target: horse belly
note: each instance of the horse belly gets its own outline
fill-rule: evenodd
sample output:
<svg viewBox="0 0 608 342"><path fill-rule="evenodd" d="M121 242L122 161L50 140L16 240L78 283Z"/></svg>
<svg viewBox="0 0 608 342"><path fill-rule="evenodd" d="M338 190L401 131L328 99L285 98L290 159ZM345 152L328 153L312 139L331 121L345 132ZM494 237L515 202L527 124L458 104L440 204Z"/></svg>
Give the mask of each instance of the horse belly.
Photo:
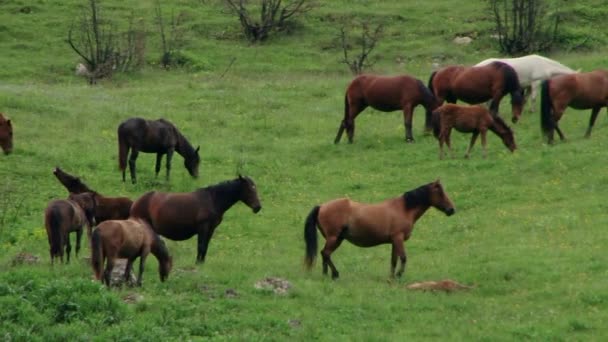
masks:
<svg viewBox="0 0 608 342"><path fill-rule="evenodd" d="M189 239L198 233L196 227L192 226L186 226L171 224L161 224L159 225L153 225L155 231L160 235L169 239L177 241L181 241Z"/></svg>

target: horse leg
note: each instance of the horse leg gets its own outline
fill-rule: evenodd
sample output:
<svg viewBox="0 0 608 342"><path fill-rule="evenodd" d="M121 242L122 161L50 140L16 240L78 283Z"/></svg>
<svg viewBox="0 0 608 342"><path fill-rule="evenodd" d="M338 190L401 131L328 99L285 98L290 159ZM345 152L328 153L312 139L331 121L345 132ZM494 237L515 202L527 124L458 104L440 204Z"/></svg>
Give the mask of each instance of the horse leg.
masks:
<svg viewBox="0 0 608 342"><path fill-rule="evenodd" d="M585 134L585 138L589 138L591 134L592 129L595 123L597 117L601 108L602 107L597 107L592 109L592 113L591 114L588 128Z"/></svg>
<svg viewBox="0 0 608 342"><path fill-rule="evenodd" d="M448 148L451 158L454 158L454 154L453 150L451 146L451 129L447 131L445 137L446 144L448 147Z"/></svg>
<svg viewBox="0 0 608 342"><path fill-rule="evenodd" d="M355 129L355 119L358 114L364 110L367 106L367 105L358 103L354 105L350 105L348 118L346 120L345 124L349 141L349 143L352 143L354 139Z"/></svg>
<svg viewBox="0 0 608 342"><path fill-rule="evenodd" d="M465 157L466 158L468 159L470 155L470 151L471 151L474 145L479 134L479 131L474 131L476 132L473 132L471 137L470 144L466 152ZM483 136L482 137L483 139Z"/></svg>
<svg viewBox="0 0 608 342"><path fill-rule="evenodd" d="M199 263L203 263L208 249L209 243L214 231L214 228L210 228L208 227L198 232L198 250L196 263L199 264Z"/></svg>
<svg viewBox="0 0 608 342"><path fill-rule="evenodd" d="M529 97L530 101L529 112L533 112L535 111L536 103L536 98L538 93L538 89L541 83L541 81L533 81L530 86L530 92Z"/></svg>
<svg viewBox="0 0 608 342"><path fill-rule="evenodd" d="M139 151L135 149L132 149L131 152L129 159L129 167L132 183L135 184L136 182L136 160L138 156Z"/></svg>
<svg viewBox="0 0 608 342"><path fill-rule="evenodd" d="M332 279L336 279L339 278L339 273L336 268L331 259L331 254L339 247L342 242L344 238L342 233L338 236L327 237L325 245L323 249L320 253L322 257L323 261L323 268L324 274L327 274L327 266L331 267L332 275Z"/></svg>
<svg viewBox="0 0 608 342"><path fill-rule="evenodd" d="M489 107L490 112L493 117L497 116L499 112L500 97L494 96L496 97L493 97L490 104L490 109Z"/></svg>
<svg viewBox="0 0 608 342"><path fill-rule="evenodd" d="M167 154L166 161L166 180L169 181L171 165L172 157L174 152L174 148L169 148L166 153Z"/></svg>
<svg viewBox="0 0 608 342"><path fill-rule="evenodd" d="M412 123L413 109L411 105L405 105L403 108L404 123L405 131L405 138L406 142L414 142L414 140L412 132Z"/></svg>
<svg viewBox="0 0 608 342"><path fill-rule="evenodd" d="M486 142L486 138L487 130L482 130L481 133L481 141L483 153L483 158L486 158L487 153Z"/></svg>
<svg viewBox="0 0 608 342"><path fill-rule="evenodd" d="M157 178L160 171L161 167L161 164L163 153L158 152L156 158L155 171L155 175Z"/></svg>
<svg viewBox="0 0 608 342"><path fill-rule="evenodd" d="M393 259L391 273L391 277L395 278L394 268L395 270L397 256L400 260L400 267L396 274L397 277L401 277L405 270L405 267L407 260L405 252L403 240L403 236L401 235L393 239Z"/></svg>
<svg viewBox="0 0 608 342"><path fill-rule="evenodd" d="M127 263L125 267L124 280L125 284L127 284L131 286L133 285L131 281L131 277L130 277L132 270L132 266L135 260L135 258L129 258L128 260L127 258Z"/></svg>
<svg viewBox="0 0 608 342"><path fill-rule="evenodd" d="M111 286L111 275L114 265L114 259L109 257L108 257L106 261L106 266L103 274L102 281L103 282L109 287Z"/></svg>
<svg viewBox="0 0 608 342"><path fill-rule="evenodd" d="M69 235L69 233L66 233L65 236L66 245L65 249L67 256L67 264L69 264L70 260L71 245Z"/></svg>
<svg viewBox="0 0 608 342"><path fill-rule="evenodd" d="M76 237L76 250L75 254L77 258L80 248L81 244L81 240L83 231L82 228L76 231L77 236Z"/></svg>
<svg viewBox="0 0 608 342"><path fill-rule="evenodd" d="M139 271L137 279L137 286L140 287L142 286L142 276L143 276L145 260L149 252L150 251L144 251L140 256L140 262Z"/></svg>

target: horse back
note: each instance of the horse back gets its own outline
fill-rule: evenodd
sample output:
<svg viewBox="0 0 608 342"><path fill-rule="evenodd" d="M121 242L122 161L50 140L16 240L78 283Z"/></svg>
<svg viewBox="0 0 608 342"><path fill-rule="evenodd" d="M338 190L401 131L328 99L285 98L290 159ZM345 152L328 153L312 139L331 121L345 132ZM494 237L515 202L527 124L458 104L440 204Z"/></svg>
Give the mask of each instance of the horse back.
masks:
<svg viewBox="0 0 608 342"><path fill-rule="evenodd" d="M170 147L175 147L178 141L177 129L168 121L163 119L155 120L148 120L141 118L130 118L121 123L118 128L119 139L123 140L130 146L144 152L161 152Z"/></svg>
<svg viewBox="0 0 608 342"><path fill-rule="evenodd" d="M129 217L131 208L133 201L126 197L105 197L98 194L97 197L97 204L95 212L95 216L98 223L108 220L123 220Z"/></svg>
<svg viewBox="0 0 608 342"><path fill-rule="evenodd" d="M586 109L605 106L608 102L608 72L601 70L584 73L568 74L561 75L551 78L549 85L549 92L553 101L558 107L568 105L577 109Z"/></svg>
<svg viewBox="0 0 608 342"><path fill-rule="evenodd" d="M381 111L387 111L401 110L405 105L409 104L413 107L422 101L423 94L420 93L419 82L416 78L407 75L393 76L360 75L352 81L347 90L347 97L354 103L365 104Z"/></svg>

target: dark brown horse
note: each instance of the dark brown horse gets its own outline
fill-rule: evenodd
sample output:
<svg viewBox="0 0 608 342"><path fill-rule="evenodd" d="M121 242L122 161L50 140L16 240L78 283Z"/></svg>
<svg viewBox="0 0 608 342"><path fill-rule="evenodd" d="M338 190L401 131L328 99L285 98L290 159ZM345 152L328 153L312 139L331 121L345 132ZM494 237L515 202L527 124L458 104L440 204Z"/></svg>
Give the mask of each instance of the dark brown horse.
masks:
<svg viewBox="0 0 608 342"><path fill-rule="evenodd" d="M306 244L306 255L305 262L308 268L311 268L317 252L317 227L327 241L321 253L323 261L323 273L327 275L328 265L331 269L333 279L338 278L339 274L330 257L333 252L339 247L344 239L359 247L370 247L382 244L392 244L391 274L394 278L397 258L401 259L401 266L396 276L401 276L405 269L406 259L404 244L410 237L416 221L432 206L440 210L449 216L455 213L454 205L444 190L439 180L406 192L398 197L389 199L377 204L362 204L346 198L336 199L314 207L306 219L304 231L304 237Z"/></svg>
<svg viewBox="0 0 608 342"><path fill-rule="evenodd" d="M558 122L568 106L577 109L591 109L591 115L585 137L590 137L595 121L601 108L608 106L608 70L596 70L591 72L563 75L557 76L543 82L541 88L541 121L542 129L549 143L553 143L553 132L556 130L561 140L566 140L558 125Z"/></svg>
<svg viewBox="0 0 608 342"><path fill-rule="evenodd" d="M515 124L521 116L523 104L523 91L520 85L517 74L511 66L501 62L493 62L487 65L474 67L449 66L432 73L428 83L429 87L441 105L444 100L450 103L455 103L458 99L470 104L479 104L491 100L490 109L492 116L498 116L500 100L507 94L511 94L512 114L512 120ZM427 120L432 119L430 114L427 110Z"/></svg>
<svg viewBox="0 0 608 342"><path fill-rule="evenodd" d="M187 240L198 233L198 244L197 263L204 262L210 240L216 227L221 223L224 213L238 201L242 201L256 213L262 208L259 200L255 183L248 177L239 176L235 179L186 193L165 193L154 191L145 194L133 203L131 210L131 217L144 219L149 223L155 232L171 240Z"/></svg>
<svg viewBox="0 0 608 342"><path fill-rule="evenodd" d="M486 157L486 134L489 129L491 131L501 138L505 146L512 152L516 149L516 145L513 132L500 116L492 117L491 113L483 106L478 105L472 106L464 106L453 104L444 104L433 112L434 135L439 140L440 154L440 159L443 158L443 146L445 142L451 151L451 145L450 136L452 128L464 133L472 133L470 144L465 154L465 158L469 157L470 152L474 145L478 135L481 135L481 139L483 150L483 156Z"/></svg>
<svg viewBox="0 0 608 342"><path fill-rule="evenodd" d="M109 286L111 274L116 258L127 258L127 264L125 270L125 282L129 281L133 263L139 256L140 267L136 285L141 286L145 260L148 254L152 253L157 259L159 263L159 273L161 282L166 280L172 267L172 259L164 242L151 228L145 221L137 219L130 219L126 220L109 220L100 224L93 233L91 241L91 248L92 252L91 263L97 279ZM106 265L105 271L101 272L105 261Z"/></svg>
<svg viewBox="0 0 608 342"><path fill-rule="evenodd" d="M64 248L67 255L67 264L70 260L71 245L69 237L69 233L76 232L76 257L80 249L80 243L82 235L83 226L87 225L87 232L90 237L91 232L92 222L88 221L84 210L74 201L61 199L59 200L52 200L47 206L44 213L45 221L45 226L50 247L51 263L54 263L55 257L59 257L63 264Z"/></svg>
<svg viewBox="0 0 608 342"><path fill-rule="evenodd" d="M95 221L97 224L107 220L116 219L114 220L127 219L129 216L130 209L132 204L132 200L126 197L106 197L92 189L80 180L80 178L69 174L58 167L53 170L53 173L63 186L72 194L83 194L85 195L77 197L84 201L93 201L95 207L94 211Z"/></svg>
<svg viewBox="0 0 608 342"><path fill-rule="evenodd" d="M152 153L156 153L156 175L157 177L161 167L161 160L163 155L166 154L166 179L169 180L171 166L171 162L174 151L180 154L184 159L184 165L192 177L198 177L198 170L200 161L199 152L200 147L194 148L175 126L170 122L164 119L152 120L148 120L141 118L130 118L120 124L118 128L119 160L119 166L122 173L123 183L125 180L125 174L127 159L130 149L129 167L132 183L136 183L136 162L139 152Z"/></svg>
<svg viewBox="0 0 608 342"><path fill-rule="evenodd" d="M5 118L1 112L0 115L0 148L2 148L3 152L7 155L11 153L13 148L13 130L11 120Z"/></svg>
<svg viewBox="0 0 608 342"><path fill-rule="evenodd" d="M353 143L355 128L355 119L360 112L369 107L385 112L402 110L405 129L405 138L407 142L413 142L412 121L413 112L416 106L423 105L429 112L437 107L435 97L425 86L422 81L406 75L392 77L369 75L362 75L357 77L351 82L346 91L345 100L344 118L339 127L334 143L338 143L345 128L347 132L349 143Z"/></svg>

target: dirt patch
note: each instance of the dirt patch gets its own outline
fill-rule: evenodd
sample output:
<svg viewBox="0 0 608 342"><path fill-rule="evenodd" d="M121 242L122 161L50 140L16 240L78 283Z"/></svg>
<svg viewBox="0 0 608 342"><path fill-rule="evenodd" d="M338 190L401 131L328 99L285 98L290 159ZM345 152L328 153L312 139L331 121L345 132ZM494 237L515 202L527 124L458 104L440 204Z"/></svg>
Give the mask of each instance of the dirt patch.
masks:
<svg viewBox="0 0 608 342"><path fill-rule="evenodd" d="M257 289L271 290L276 294L283 295L287 294L291 287L291 283L285 279L273 277L268 277L258 281L253 285Z"/></svg>
<svg viewBox="0 0 608 342"><path fill-rule="evenodd" d="M451 292L465 290L469 290L474 288L474 286L464 285L450 279L444 279L446 280L434 281L430 281L411 283L405 287L410 290L435 291L442 291L450 293Z"/></svg>
<svg viewBox="0 0 608 342"><path fill-rule="evenodd" d="M24 265L31 265L36 264L40 262L40 258L37 256L30 253L24 252L20 252L12 259L11 264L13 266Z"/></svg>

